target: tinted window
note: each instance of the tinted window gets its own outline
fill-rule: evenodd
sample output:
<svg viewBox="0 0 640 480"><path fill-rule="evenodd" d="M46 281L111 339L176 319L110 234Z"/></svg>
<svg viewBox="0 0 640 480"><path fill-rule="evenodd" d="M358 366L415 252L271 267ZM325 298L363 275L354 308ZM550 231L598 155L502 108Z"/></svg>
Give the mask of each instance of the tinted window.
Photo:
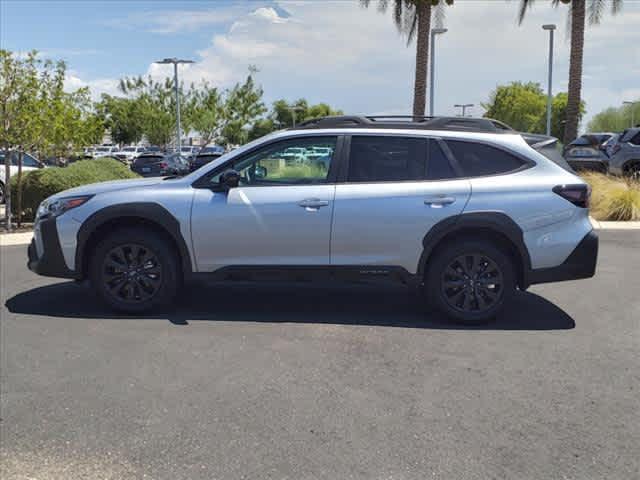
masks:
<svg viewBox="0 0 640 480"><path fill-rule="evenodd" d="M499 149L487 145L470 142L447 140L446 142L459 164L465 176L469 177L499 174L515 170L522 166L523 162L516 157Z"/></svg>
<svg viewBox="0 0 640 480"><path fill-rule="evenodd" d="M241 174L241 185L276 185L307 184L324 183L327 178L336 147L336 137L305 137L292 140L281 141L267 146L235 162L232 167L228 164L226 168L233 168ZM217 181L219 174L212 178L213 183Z"/></svg>
<svg viewBox="0 0 640 480"><path fill-rule="evenodd" d="M429 157L427 167L427 179L432 180L436 180L447 179L457 177L448 159L436 140L429 140Z"/></svg>
<svg viewBox="0 0 640 480"><path fill-rule="evenodd" d="M640 145L640 132L634 136L629 142L635 145Z"/></svg>
<svg viewBox="0 0 640 480"><path fill-rule="evenodd" d="M398 181L411 180L421 180L425 179L426 159L426 140L422 139L386 136L353 136L351 140L348 180L355 182Z"/></svg>

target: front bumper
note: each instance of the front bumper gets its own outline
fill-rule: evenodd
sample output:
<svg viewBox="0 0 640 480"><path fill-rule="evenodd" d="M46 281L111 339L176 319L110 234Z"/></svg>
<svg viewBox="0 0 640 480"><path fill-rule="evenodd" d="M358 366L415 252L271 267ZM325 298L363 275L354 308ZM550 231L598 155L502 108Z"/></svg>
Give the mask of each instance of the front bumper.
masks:
<svg viewBox="0 0 640 480"><path fill-rule="evenodd" d="M547 268L530 270L528 277L528 285L535 284L589 278L595 275L597 260L599 240L597 234L592 230L584 237L564 262L559 266Z"/></svg>
<svg viewBox="0 0 640 480"><path fill-rule="evenodd" d="M36 242L34 238L28 248L28 261L27 265L30 270L40 275L63 278L79 279L79 275L67 267L60 244L56 224L56 218L41 220L38 225L42 241L43 251L39 257Z"/></svg>

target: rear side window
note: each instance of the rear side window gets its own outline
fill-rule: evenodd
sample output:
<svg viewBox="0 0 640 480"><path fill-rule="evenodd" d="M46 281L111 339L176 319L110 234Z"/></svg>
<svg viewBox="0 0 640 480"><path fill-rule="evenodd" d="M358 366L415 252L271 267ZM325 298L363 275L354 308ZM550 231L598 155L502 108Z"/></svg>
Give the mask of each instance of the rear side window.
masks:
<svg viewBox="0 0 640 480"><path fill-rule="evenodd" d="M640 145L640 132L638 132L629 142L635 145Z"/></svg>
<svg viewBox="0 0 640 480"><path fill-rule="evenodd" d="M357 182L404 181L411 180L424 180L426 171L426 139L389 136L352 136L351 143L348 177L348 181Z"/></svg>
<svg viewBox="0 0 640 480"><path fill-rule="evenodd" d="M461 168L465 177L471 177L492 175L505 173L516 170L524 164L520 159L502 150L486 145L477 143L452 140L447 140L446 142Z"/></svg>
<svg viewBox="0 0 640 480"><path fill-rule="evenodd" d="M429 155L427 167L427 180L440 180L454 178L457 176L454 171L448 159L437 141L433 140L429 140Z"/></svg>

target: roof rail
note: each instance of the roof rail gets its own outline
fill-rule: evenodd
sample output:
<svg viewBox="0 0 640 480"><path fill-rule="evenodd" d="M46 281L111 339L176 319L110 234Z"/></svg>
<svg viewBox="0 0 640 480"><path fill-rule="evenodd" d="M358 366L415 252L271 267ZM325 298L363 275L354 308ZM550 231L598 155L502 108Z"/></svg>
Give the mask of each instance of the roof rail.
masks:
<svg viewBox="0 0 640 480"><path fill-rule="evenodd" d="M400 115L355 116L349 115L329 116L312 119L299 123L294 129L348 128L417 129L484 132L501 133L509 133L509 131L499 130L492 124L490 119L469 117L448 117Z"/></svg>

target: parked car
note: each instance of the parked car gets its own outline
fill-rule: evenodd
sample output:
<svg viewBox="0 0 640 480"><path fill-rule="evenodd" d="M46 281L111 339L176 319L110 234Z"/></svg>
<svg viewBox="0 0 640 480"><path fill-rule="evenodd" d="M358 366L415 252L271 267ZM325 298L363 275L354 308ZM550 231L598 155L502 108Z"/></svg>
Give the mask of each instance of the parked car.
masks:
<svg viewBox="0 0 640 480"><path fill-rule="evenodd" d="M212 145L214 146L209 146L198 148L197 153L191 158L190 163L190 167L191 171L193 171L222 156L225 152L224 147L218 146Z"/></svg>
<svg viewBox="0 0 640 480"><path fill-rule="evenodd" d="M194 155L196 155L200 149L199 147L195 146L181 146L180 151L181 155L189 161L193 159Z"/></svg>
<svg viewBox="0 0 640 480"><path fill-rule="evenodd" d="M572 168L577 171L582 170L589 170L604 173L608 171L608 157L605 146L608 140L616 134L612 133L587 133L579 137L564 147L564 157Z"/></svg>
<svg viewBox="0 0 640 480"><path fill-rule="evenodd" d="M43 275L90 280L93 289L109 307L134 314L172 304L183 281L199 278L222 280L244 279L305 279L384 280L417 286L427 302L455 320L474 323L494 317L510 302L517 289L524 290L533 284L591 277L595 274L598 240L589 220L589 187L584 181L535 151L517 134L432 128L429 121L380 122L366 117L329 117L288 130L272 133L220 157L185 177L172 179L140 179L87 185L51 196L38 207L34 240L28 250L30 270ZM289 148L329 148L328 169L289 167L279 157Z"/></svg>
<svg viewBox="0 0 640 480"><path fill-rule="evenodd" d="M123 160L127 163L130 164L133 160L146 151L145 147L139 146L126 146L115 152L115 156L121 160Z"/></svg>
<svg viewBox="0 0 640 480"><path fill-rule="evenodd" d="M176 175L183 175L189 173L189 165L188 161L177 154L166 155L161 153L148 152L142 154L136 158L131 166L131 170L145 177Z"/></svg>
<svg viewBox="0 0 640 480"><path fill-rule="evenodd" d="M93 153L93 158L99 158L107 156L115 156L118 150L118 146L103 145L101 146L96 147Z"/></svg>
<svg viewBox="0 0 640 480"><path fill-rule="evenodd" d="M620 134L614 134L603 144L604 150L607 156L607 159L610 158L613 153L614 147L618 141Z"/></svg>
<svg viewBox="0 0 640 480"><path fill-rule="evenodd" d="M5 203L6 182L5 173L5 161L7 153L4 151L0 151L0 205ZM25 152L22 158L22 168L23 172L44 168L44 164L33 156ZM10 176L13 176L17 174L19 169L18 164L19 160L17 151L11 151L9 155L11 160L10 171Z"/></svg>
<svg viewBox="0 0 640 480"><path fill-rule="evenodd" d="M616 143L610 146L611 152L609 160L609 172L616 175L622 175L634 178L640 180L640 127L626 129L621 133Z"/></svg>
<svg viewBox="0 0 640 480"><path fill-rule="evenodd" d="M222 153L212 152L208 152L204 151L206 152L200 153L193 158L190 162L190 171L194 171L198 169L223 155Z"/></svg>

